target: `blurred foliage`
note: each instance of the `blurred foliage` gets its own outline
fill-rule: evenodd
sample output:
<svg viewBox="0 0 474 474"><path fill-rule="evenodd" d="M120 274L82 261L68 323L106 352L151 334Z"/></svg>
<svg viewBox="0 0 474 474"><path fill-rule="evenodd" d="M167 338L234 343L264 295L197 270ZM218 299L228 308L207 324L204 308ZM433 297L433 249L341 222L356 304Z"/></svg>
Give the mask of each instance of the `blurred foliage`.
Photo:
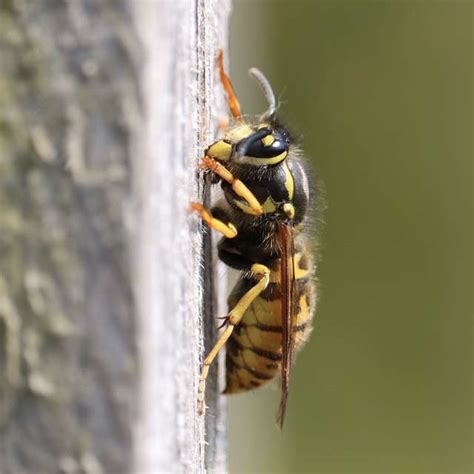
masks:
<svg viewBox="0 0 474 474"><path fill-rule="evenodd" d="M265 70L282 102L281 112L293 129L304 134L304 149L327 188L328 208L322 242L322 261L318 270L321 281L321 296L312 339L299 357L295 368L286 425L281 434L273 421L278 401L278 387L230 398L230 472L401 473L473 473L473 360L472 356L473 212L472 176L473 172L473 6L472 2L400 1L234 1L231 42L233 79L245 111L257 114L265 106L257 88L246 75L247 68L255 65Z"/></svg>

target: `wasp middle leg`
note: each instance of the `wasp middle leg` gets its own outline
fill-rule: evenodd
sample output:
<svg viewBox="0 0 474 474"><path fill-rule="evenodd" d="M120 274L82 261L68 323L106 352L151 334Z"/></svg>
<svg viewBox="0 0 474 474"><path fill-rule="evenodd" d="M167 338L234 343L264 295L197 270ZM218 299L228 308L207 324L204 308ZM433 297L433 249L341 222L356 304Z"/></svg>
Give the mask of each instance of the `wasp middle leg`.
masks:
<svg viewBox="0 0 474 474"><path fill-rule="evenodd" d="M214 214L216 212L216 207L212 210L207 209L201 203L190 202L190 208L198 213L201 217L204 222L211 228L215 230L223 235L227 238L231 239L237 236L238 232L235 226L231 222L225 223L220 217L215 217ZM217 211L219 211L218 207Z"/></svg>
<svg viewBox="0 0 474 474"><path fill-rule="evenodd" d="M270 281L270 269L264 265L256 263L252 265L251 272L258 278L258 282L244 294L230 311L224 318L224 322L225 330L221 335L213 348L203 362L203 366L199 382L198 391L198 414L203 415L205 408L205 386L210 366L219 352L225 344L231 335L234 329L240 322L248 308L252 303L267 287Z"/></svg>

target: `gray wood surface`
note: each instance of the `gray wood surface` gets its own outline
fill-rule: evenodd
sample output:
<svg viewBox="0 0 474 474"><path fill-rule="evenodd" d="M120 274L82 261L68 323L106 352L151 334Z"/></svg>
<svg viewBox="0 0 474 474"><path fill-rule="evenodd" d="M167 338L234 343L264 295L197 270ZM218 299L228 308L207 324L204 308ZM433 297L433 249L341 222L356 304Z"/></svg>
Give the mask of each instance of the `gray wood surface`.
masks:
<svg viewBox="0 0 474 474"><path fill-rule="evenodd" d="M135 235L140 267L137 275L139 310L139 350L143 373L141 413L138 435L138 472L151 472L158 466L160 470L202 472L205 465L210 471L225 472L225 429L214 369L209 381L207 421L196 415L196 386L204 344L208 348L215 335L217 300L209 290L213 282L210 263L211 252L210 235L202 241L202 228L197 218L190 218L186 211L189 201L203 199L208 194L196 179L195 171L199 158L217 132L217 122L223 111L222 92L216 80L215 58L218 48L227 44L227 18L230 2L183 0L179 2L136 2L135 7L137 29L144 43L145 65L146 128L141 131L145 138L138 141L146 146L139 154L143 159L136 162L137 187L140 191L137 204L141 234ZM205 317L206 337L203 342L203 320L199 315ZM156 404L164 405L165 409L156 411ZM203 441L206 430L208 445Z"/></svg>
<svg viewBox="0 0 474 474"><path fill-rule="evenodd" d="M224 109L215 74L216 48L226 46L230 0L182 0L174 2L147 0L52 0L36 1L8 0L0 4L0 473L92 473L225 472L225 410L219 393L216 370L210 375L207 422L196 415L196 391L201 357L215 335L215 315L225 311L220 290L213 292L210 236L203 236L199 222L187 213L188 201L201 199L208 194L194 173L197 159L216 132L216 124Z"/></svg>

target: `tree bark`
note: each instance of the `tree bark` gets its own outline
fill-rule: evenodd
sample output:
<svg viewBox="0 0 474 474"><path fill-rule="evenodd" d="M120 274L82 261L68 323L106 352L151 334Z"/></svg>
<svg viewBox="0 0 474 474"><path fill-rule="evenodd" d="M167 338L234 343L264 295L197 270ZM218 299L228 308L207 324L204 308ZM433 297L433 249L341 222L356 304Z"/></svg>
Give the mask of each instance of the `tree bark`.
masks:
<svg viewBox="0 0 474 474"><path fill-rule="evenodd" d="M196 414L197 379L204 348L213 343L216 312L224 314L222 302L213 293L211 236L203 235L200 223L187 213L188 201L207 199L209 193L196 176L197 159L214 135L223 104L215 92L215 56L218 48L226 45L230 0L131 1L119 0L5 0L0 7L0 326L0 473L137 473L225 471L225 421L216 372L210 375L207 423Z"/></svg>

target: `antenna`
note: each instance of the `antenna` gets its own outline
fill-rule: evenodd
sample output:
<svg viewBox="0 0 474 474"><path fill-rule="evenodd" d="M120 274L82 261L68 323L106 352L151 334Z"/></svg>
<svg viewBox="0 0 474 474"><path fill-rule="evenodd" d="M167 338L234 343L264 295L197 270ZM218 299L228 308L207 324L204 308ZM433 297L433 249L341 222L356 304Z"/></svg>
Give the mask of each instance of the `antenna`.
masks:
<svg viewBox="0 0 474 474"><path fill-rule="evenodd" d="M262 72L258 69L253 67L249 69L249 74L256 79L264 94L269 104L267 111L263 115L263 117L269 118L273 117L276 111L276 101L274 93L270 84L268 80Z"/></svg>

